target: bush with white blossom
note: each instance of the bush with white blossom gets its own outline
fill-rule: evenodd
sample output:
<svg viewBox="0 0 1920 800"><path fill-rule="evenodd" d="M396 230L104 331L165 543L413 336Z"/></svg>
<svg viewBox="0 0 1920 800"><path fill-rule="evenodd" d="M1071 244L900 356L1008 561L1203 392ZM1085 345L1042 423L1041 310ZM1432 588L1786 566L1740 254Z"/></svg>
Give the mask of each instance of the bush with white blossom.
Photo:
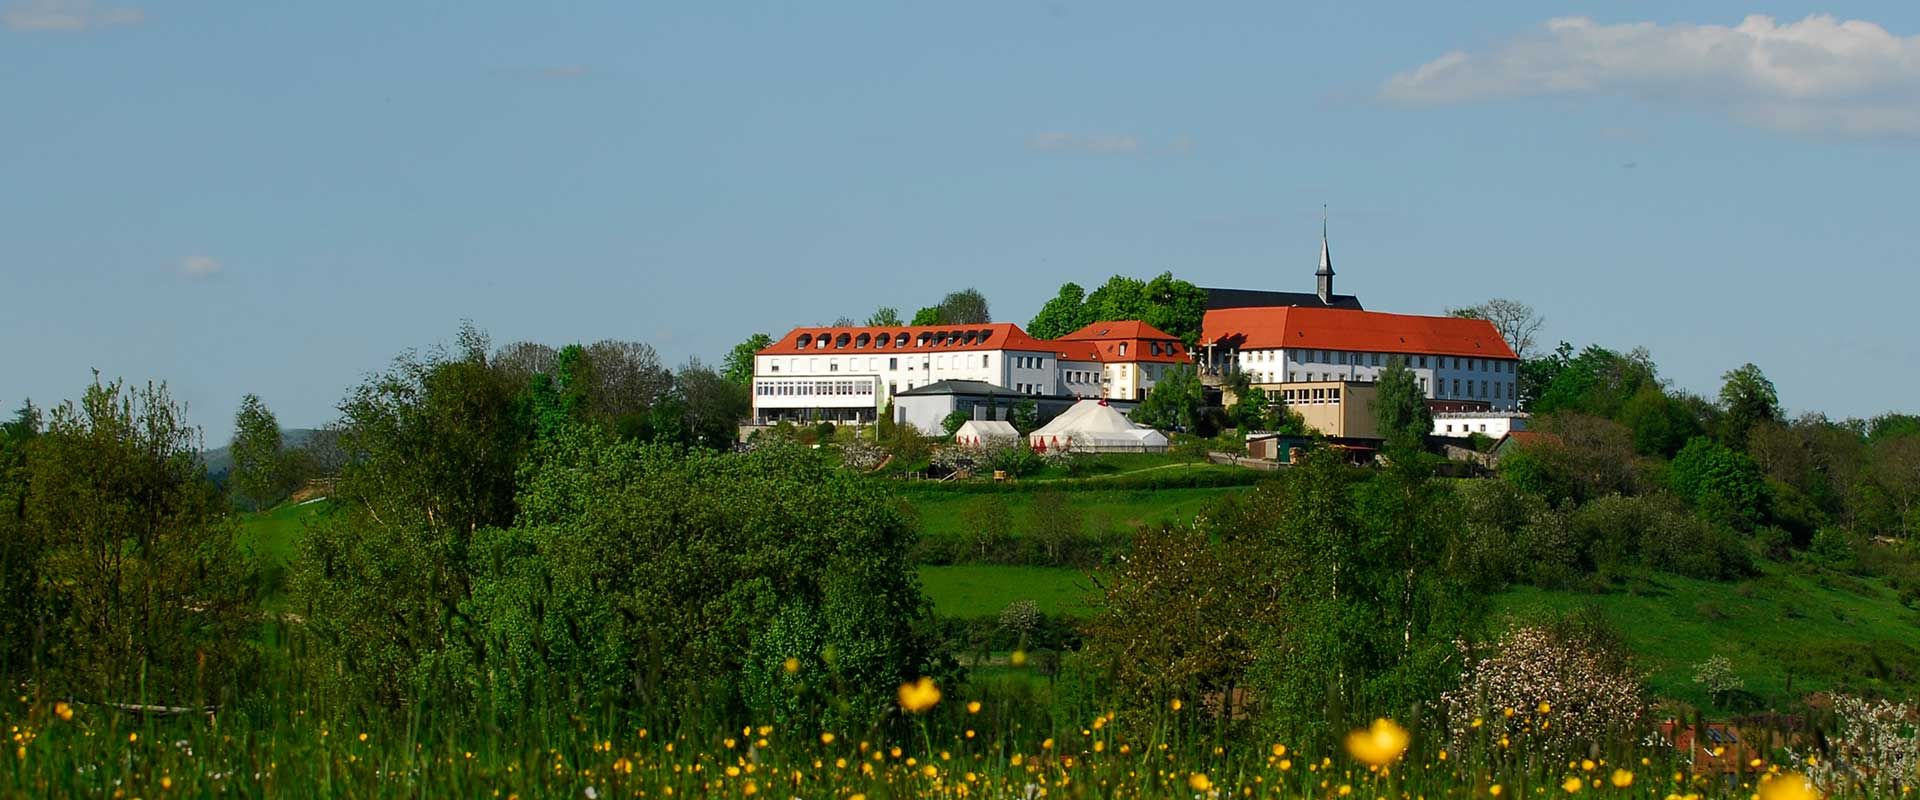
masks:
<svg viewBox="0 0 1920 800"><path fill-rule="evenodd" d="M1470 660L1458 687L1442 694L1442 703L1456 746L1485 729L1490 741L1506 738L1519 747L1523 741L1561 753L1589 743L1631 738L1648 724L1649 708L1640 674L1629 662L1618 643L1591 626L1565 624L1515 627L1499 639L1485 656Z"/></svg>

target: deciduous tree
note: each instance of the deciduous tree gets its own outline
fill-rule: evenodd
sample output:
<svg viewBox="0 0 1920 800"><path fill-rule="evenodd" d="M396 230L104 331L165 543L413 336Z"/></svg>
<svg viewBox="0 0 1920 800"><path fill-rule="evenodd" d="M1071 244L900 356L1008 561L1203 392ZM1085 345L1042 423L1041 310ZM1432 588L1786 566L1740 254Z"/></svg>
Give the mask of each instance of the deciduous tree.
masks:
<svg viewBox="0 0 1920 800"><path fill-rule="evenodd" d="M235 432L229 448L233 464L229 479L235 498L248 508L258 510L275 505L286 497L291 488L287 484L287 471L281 431L275 416L257 395L247 394L243 398L235 419Z"/></svg>
<svg viewBox="0 0 1920 800"><path fill-rule="evenodd" d="M1774 385L1755 364L1747 363L1725 374L1719 396L1725 415L1721 422L1722 441L1735 449L1746 450L1748 433L1754 426L1767 421L1777 421L1780 417L1779 401Z"/></svg>
<svg viewBox="0 0 1920 800"><path fill-rule="evenodd" d="M722 373L727 380L742 386L750 386L754 375L754 358L757 353L772 344L772 338L764 333L755 333L729 351L722 363Z"/></svg>
<svg viewBox="0 0 1920 800"><path fill-rule="evenodd" d="M1431 411L1413 373L1402 358L1392 357L1381 371L1376 381L1376 393L1372 410L1380 433L1385 438L1387 447L1402 454L1417 452L1422 449L1425 438L1432 430L1433 423Z"/></svg>
<svg viewBox="0 0 1920 800"><path fill-rule="evenodd" d="M1167 370L1149 391L1147 397L1132 413L1133 421L1164 430L1195 431L1199 412L1204 401L1204 387L1194 369L1186 365L1179 365Z"/></svg>
<svg viewBox="0 0 1920 800"><path fill-rule="evenodd" d="M1061 286L1059 292L1043 306L1030 322L1027 329L1029 334L1042 339L1054 339L1077 330L1094 321L1088 318L1088 309L1084 290L1076 283L1069 282Z"/></svg>
<svg viewBox="0 0 1920 800"><path fill-rule="evenodd" d="M1532 357L1536 337L1545 323L1545 319L1536 313L1532 307L1519 301L1502 298L1495 298L1476 305L1445 311L1449 316L1485 320L1492 324L1504 340L1522 360Z"/></svg>
<svg viewBox="0 0 1920 800"><path fill-rule="evenodd" d="M194 705L214 702L223 690L241 685L255 613L230 517L198 461L199 435L162 384L129 390L121 382L101 383L96 379L79 402L56 406L46 431L34 440L27 469L23 522L28 539L41 543L39 642L44 648L41 690L101 701ZM8 649L29 645L10 640Z"/></svg>

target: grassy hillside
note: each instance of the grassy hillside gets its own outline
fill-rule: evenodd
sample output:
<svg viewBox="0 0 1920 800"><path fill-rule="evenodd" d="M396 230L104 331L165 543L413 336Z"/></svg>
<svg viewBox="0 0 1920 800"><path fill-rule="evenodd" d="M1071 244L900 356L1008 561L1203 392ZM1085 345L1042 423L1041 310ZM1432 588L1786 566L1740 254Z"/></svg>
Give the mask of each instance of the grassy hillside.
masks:
<svg viewBox="0 0 1920 800"><path fill-rule="evenodd" d="M1091 612L1088 604L1093 585L1086 573L1074 569L1014 566L958 565L954 566L921 566L919 572L923 590L934 603L938 615L954 618L994 617L1010 603L1020 600L1032 600L1041 612L1051 615L1084 616Z"/></svg>
<svg viewBox="0 0 1920 800"><path fill-rule="evenodd" d="M1657 696L1708 706L1705 689L1691 680L1697 664L1715 655L1727 657L1755 702L1781 707L1809 692L1832 689L1910 694L1920 687L1920 613L1903 607L1884 583L1860 581L1836 575L1805 575L1774 563L1758 578L1742 582L1710 582L1668 575L1649 576L1630 591L1596 594L1518 587L1493 597L1493 627L1593 607L1617 627L1648 673L1648 685ZM940 615L957 618L992 617L1014 600L1031 599L1046 613L1085 616L1093 611L1092 583L1086 573L1072 569L994 566L920 567L921 583Z"/></svg>
<svg viewBox="0 0 1920 800"><path fill-rule="evenodd" d="M1901 605L1882 581L1862 581L1834 574L1802 574L1780 564L1766 563L1762 576L1743 582L1711 582L1666 575L1652 576L1629 592L1586 594L1517 588L1494 598L1502 616L1522 618L1592 606L1618 627L1649 672L1648 683L1657 695L1705 705L1707 698L1703 687L1693 682L1694 665L1716 655L1727 657L1756 700L1772 706L1811 691L1840 688L1911 693L1920 683L1920 614Z"/></svg>
<svg viewBox="0 0 1920 800"><path fill-rule="evenodd" d="M322 518L333 510L332 500L320 499L302 504L287 503L265 512L242 514L236 541L238 548L259 563L266 586L265 606L279 608L285 603L284 588L286 569L296 556L299 542L306 526Z"/></svg>
<svg viewBox="0 0 1920 800"><path fill-rule="evenodd" d="M1197 513L1224 494L1248 492L1251 487L1222 487L1148 490L1116 490L1070 491L1065 495L1069 506L1080 512L1087 531L1095 533L1130 531L1141 525L1190 524ZM1016 532L1021 529L1023 520L1032 504L1033 492L1020 492L986 495L945 492L908 491L901 493L919 513L922 533L928 536L961 536L967 533L967 509L984 496L1004 501L1014 516Z"/></svg>
<svg viewBox="0 0 1920 800"><path fill-rule="evenodd" d="M1627 589L1598 594L1516 587L1493 598L1494 624L1593 607L1618 627L1649 673L1648 682L1658 696L1706 705L1705 690L1692 681L1695 665L1717 654L1729 659L1755 702L1773 706L1812 691L1839 688L1912 694L1920 685L1920 613L1903 606L1885 583L1763 561L1763 574L1742 582L1713 582L1660 574L1638 578ZM1092 583L1086 572L1076 569L1017 566L920 566L921 584L940 615L952 618L994 617L1010 602L1029 599L1049 615L1084 616L1092 612ZM1245 488L1073 492L1067 498L1093 529L1126 530L1140 524L1188 523L1214 499ZM239 542L274 575L291 562L304 527L331 511L332 503L322 501L243 516ZM918 509L926 536L963 536L966 509L978 495L941 492L902 493ZM1019 520L1031 502L1031 493L1000 494Z"/></svg>

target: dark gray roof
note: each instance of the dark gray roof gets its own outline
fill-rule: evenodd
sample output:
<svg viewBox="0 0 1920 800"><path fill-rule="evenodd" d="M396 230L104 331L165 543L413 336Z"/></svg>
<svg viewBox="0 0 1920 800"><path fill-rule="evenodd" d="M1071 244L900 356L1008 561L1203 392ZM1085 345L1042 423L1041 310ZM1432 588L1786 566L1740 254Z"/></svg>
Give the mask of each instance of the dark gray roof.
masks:
<svg viewBox="0 0 1920 800"><path fill-rule="evenodd" d="M960 380L944 380L911 389L897 392L895 396L958 395L982 396L993 395L1001 395L1012 396L1021 394L1011 389L982 381Z"/></svg>
<svg viewBox="0 0 1920 800"><path fill-rule="evenodd" d="M1321 307L1362 310L1362 306L1355 295L1334 294L1330 303L1323 303L1317 294L1309 292L1291 292L1214 288L1205 288L1208 295L1208 309L1259 307Z"/></svg>

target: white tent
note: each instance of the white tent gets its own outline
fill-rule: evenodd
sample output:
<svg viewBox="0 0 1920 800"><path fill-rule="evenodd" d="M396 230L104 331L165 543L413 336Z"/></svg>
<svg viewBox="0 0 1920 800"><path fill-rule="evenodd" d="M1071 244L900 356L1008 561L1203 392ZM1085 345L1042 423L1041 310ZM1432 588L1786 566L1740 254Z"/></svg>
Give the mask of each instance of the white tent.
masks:
<svg viewBox="0 0 1920 800"><path fill-rule="evenodd" d="M966 422L954 433L954 444L973 447L983 447L993 445L1007 445L1016 443L1020 436L1010 422L999 420L971 420Z"/></svg>
<svg viewBox="0 0 1920 800"><path fill-rule="evenodd" d="M1110 452L1166 452L1169 442L1165 435L1149 427L1137 425L1120 412L1098 399L1089 399L1080 401L1049 423L1029 435L1029 445L1037 451Z"/></svg>

